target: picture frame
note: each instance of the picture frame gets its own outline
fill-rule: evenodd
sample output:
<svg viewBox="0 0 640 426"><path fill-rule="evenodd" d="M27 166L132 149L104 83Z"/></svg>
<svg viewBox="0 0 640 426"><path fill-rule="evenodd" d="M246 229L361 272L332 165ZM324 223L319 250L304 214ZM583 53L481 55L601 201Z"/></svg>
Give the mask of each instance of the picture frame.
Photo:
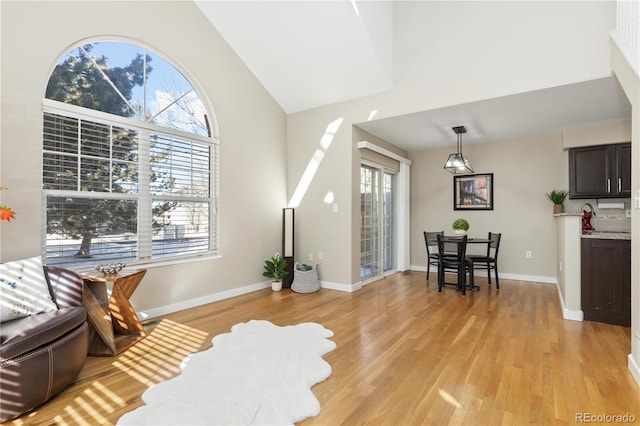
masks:
<svg viewBox="0 0 640 426"><path fill-rule="evenodd" d="M493 210L493 185L494 181L493 177L493 173L486 173L482 174L460 175L454 176L453 187L454 210Z"/></svg>

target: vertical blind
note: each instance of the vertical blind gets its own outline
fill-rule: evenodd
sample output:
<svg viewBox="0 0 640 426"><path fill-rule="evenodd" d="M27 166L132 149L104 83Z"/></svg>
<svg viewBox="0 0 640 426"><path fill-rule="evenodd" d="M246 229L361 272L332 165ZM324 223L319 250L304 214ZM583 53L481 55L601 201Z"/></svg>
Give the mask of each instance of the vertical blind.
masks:
<svg viewBox="0 0 640 426"><path fill-rule="evenodd" d="M212 177L212 166L216 167L217 145L200 140L147 128L68 114L46 111L43 116L43 185L46 207L43 255L49 264L69 266L93 266L106 263L144 261L216 251L215 242L215 199L211 193L217 189Z"/></svg>

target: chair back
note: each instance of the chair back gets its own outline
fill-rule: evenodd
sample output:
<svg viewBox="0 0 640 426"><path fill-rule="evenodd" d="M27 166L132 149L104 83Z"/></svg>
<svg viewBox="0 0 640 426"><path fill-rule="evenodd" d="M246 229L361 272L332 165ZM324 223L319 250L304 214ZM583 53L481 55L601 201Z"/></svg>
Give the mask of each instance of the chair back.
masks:
<svg viewBox="0 0 640 426"><path fill-rule="evenodd" d="M465 261L467 242L467 235L460 237L437 235L438 249L441 260L445 263L464 263Z"/></svg>
<svg viewBox="0 0 640 426"><path fill-rule="evenodd" d="M437 251L438 246L437 235L444 235L444 231L434 232L429 232L425 231L423 232L424 236L426 249L427 253L427 257L429 257L431 253L431 249L432 247L434 251Z"/></svg>
<svg viewBox="0 0 640 426"><path fill-rule="evenodd" d="M489 257L493 257L497 259L500 243L501 237L501 233L495 233L489 232L488 234L488 238L490 242L487 247L487 256ZM493 256L491 256L491 252L493 249Z"/></svg>

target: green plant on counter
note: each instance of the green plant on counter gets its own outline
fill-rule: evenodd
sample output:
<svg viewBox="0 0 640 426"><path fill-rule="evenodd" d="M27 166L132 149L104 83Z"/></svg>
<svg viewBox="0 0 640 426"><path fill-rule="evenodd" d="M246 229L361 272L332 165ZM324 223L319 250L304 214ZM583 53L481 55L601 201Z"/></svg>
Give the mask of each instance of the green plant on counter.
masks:
<svg viewBox="0 0 640 426"><path fill-rule="evenodd" d="M569 191L563 190L554 189L546 193L546 195L553 203L554 204L559 205L563 204L568 194L568 192Z"/></svg>
<svg viewBox="0 0 640 426"><path fill-rule="evenodd" d="M469 229L469 225L468 221L463 218L458 218L453 222L452 226L454 230L459 230L466 231Z"/></svg>

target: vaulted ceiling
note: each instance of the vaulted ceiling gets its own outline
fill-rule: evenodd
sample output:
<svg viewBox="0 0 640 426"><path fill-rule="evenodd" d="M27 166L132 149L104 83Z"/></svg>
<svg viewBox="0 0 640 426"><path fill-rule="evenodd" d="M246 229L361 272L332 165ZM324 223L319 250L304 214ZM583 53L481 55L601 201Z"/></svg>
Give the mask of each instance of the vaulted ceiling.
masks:
<svg viewBox="0 0 640 426"><path fill-rule="evenodd" d="M378 93L393 88L393 49L402 48L393 45L393 1L200 1L196 4L287 114ZM410 114L359 123L362 128L408 151L435 148L455 143L455 136L449 128L453 125L466 125L468 132L464 137L464 144L523 138L538 134L558 131L565 127L603 121L630 119L631 107L614 76L579 83Z"/></svg>

